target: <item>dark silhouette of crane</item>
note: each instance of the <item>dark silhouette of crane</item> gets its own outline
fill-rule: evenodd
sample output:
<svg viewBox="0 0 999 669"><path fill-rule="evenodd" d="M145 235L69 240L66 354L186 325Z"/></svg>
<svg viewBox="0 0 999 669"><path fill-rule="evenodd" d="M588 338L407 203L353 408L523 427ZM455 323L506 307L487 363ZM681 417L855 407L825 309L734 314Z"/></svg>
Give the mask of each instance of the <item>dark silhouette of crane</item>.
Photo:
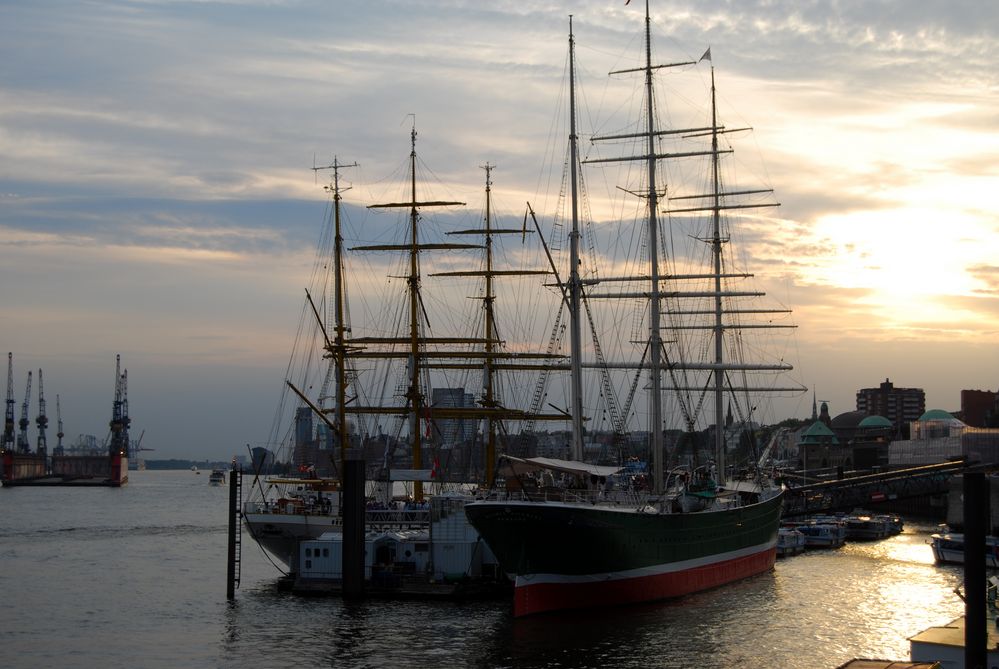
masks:
<svg viewBox="0 0 999 669"><path fill-rule="evenodd" d="M13 385L13 375L12 352L8 352L8 365L7 386L5 420L2 444L0 442L0 452L14 449L15 443L14 429L15 421L15 403Z"/></svg>
<svg viewBox="0 0 999 669"><path fill-rule="evenodd" d="M63 423L61 416L60 397L57 393L56 399L57 423L57 444L53 450L53 455L63 456L65 452L63 444L63 438L64 436Z"/></svg>
<svg viewBox="0 0 999 669"><path fill-rule="evenodd" d="M127 370L122 372L120 366L120 355L116 355L116 384L112 415L110 423L111 433L109 443L109 453L112 457L118 453L128 458L129 444L129 438L128 429L130 425L130 419L128 415L127 386Z"/></svg>
<svg viewBox="0 0 999 669"><path fill-rule="evenodd" d="M37 441L37 454L44 456L47 454L47 444L45 431L48 424L48 419L46 413L46 403L44 398L43 383L43 374L41 369L38 369L38 392L39 412L36 418L36 425L38 430Z"/></svg>
<svg viewBox="0 0 999 669"><path fill-rule="evenodd" d="M27 379L25 395L19 421L18 448L18 452L25 454L30 453L30 444L28 438L28 427L30 423L28 416L31 386L32 380L32 372L29 370Z"/></svg>

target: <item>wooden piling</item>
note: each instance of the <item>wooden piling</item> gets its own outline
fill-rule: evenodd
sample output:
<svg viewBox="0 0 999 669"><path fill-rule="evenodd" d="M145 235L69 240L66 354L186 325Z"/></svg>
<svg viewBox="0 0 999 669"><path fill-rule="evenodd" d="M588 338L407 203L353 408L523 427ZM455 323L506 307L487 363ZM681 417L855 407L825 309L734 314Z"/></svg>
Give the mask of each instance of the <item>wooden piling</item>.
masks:
<svg viewBox="0 0 999 669"><path fill-rule="evenodd" d="M365 463L361 449L347 449L344 465L342 495L343 525L343 547L342 562L343 598L360 598L364 597L365 573L365 501L364 497L365 475Z"/></svg>
<svg viewBox="0 0 999 669"><path fill-rule="evenodd" d="M990 518L988 482L983 472L964 472L963 477L964 551L965 629L964 666L968 669L986 669L987 663L986 569L985 565L986 531Z"/></svg>
<svg viewBox="0 0 999 669"><path fill-rule="evenodd" d="M238 468L234 466L229 473L229 494L228 517L228 541L227 564L227 600L232 601L235 595L237 533L240 529L237 521L238 515L238 489L241 482L238 478L242 475Z"/></svg>

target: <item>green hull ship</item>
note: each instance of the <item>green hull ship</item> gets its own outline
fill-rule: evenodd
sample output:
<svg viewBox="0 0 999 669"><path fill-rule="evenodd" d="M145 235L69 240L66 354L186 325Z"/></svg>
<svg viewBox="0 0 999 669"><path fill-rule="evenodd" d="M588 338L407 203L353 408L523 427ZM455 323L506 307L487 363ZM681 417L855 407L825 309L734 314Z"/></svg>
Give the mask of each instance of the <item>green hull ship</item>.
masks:
<svg viewBox="0 0 999 669"><path fill-rule="evenodd" d="M694 592L709 589L771 570L775 561L782 492L766 500L723 509L686 513L661 513L654 509L630 509L574 503L516 501L480 501L465 506L466 514L496 555L504 571L515 578L514 615L521 616L555 610L626 604L679 597Z"/></svg>
<svg viewBox="0 0 999 669"><path fill-rule="evenodd" d="M719 135L730 132L717 119L713 65L711 69L711 118L688 129L657 129L652 81L661 68L696 68L701 61L710 61L710 48L699 61L652 65L650 10L646 1L644 64L615 73L644 75L641 120L619 124L640 130L591 139L634 143L630 157L579 160L576 145L574 43L570 20L569 51L569 145L572 203L569 273L561 288L571 320L569 401L572 424L571 460L521 459L507 469L506 488L465 507L466 515L514 582L514 616L668 599L719 586L769 571L775 564L783 491L764 475L765 459L756 454L744 480L730 481L725 464L729 439L755 441L753 417L759 393L801 393L802 386L778 387L772 376L792 369L786 362L746 362L740 358L752 333L779 326L776 315L789 311L731 306L741 298L757 298L764 293L737 290L728 284L753 276L734 272L722 252L730 238L722 212L777 205L736 200L751 194L770 194L770 189L722 188L719 158L732 150L719 147ZM619 186L620 191L644 199L641 259L618 277L582 278L577 205L577 164L636 161L643 169L640 185ZM583 367L605 374L610 370L633 370L632 393L646 374L643 386L648 390L648 442L651 473L637 477L623 476L621 470L584 463ZM610 332L636 345L642 361L607 361L594 343L594 361L583 363L580 321L589 304L601 299L641 304L635 320L647 327L647 339L635 341L619 318ZM667 472L664 428L667 391L674 393L686 432L695 433L695 421L704 418L713 435L713 462L693 454L686 466L675 460ZM671 171L660 163L686 161L705 158L708 188L688 194L672 183L669 188L656 177ZM666 244L683 235L709 251L684 258L659 258ZM680 264L704 256L710 269L679 270ZM672 225L700 225L696 232L680 235L666 224ZM623 418L615 426L615 433L624 435ZM611 383L604 382L602 397L611 394ZM741 423L732 425L733 405ZM728 396L728 419L723 409Z"/></svg>

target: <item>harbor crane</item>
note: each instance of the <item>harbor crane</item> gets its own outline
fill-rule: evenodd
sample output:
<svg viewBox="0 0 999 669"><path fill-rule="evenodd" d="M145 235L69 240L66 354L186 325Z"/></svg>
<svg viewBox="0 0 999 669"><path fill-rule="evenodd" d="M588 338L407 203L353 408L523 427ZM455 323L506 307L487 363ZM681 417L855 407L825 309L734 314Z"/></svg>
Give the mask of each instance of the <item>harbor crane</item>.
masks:
<svg viewBox="0 0 999 669"><path fill-rule="evenodd" d="M30 447L27 430L30 423L28 416L31 386L32 382L32 372L29 370L27 379L25 395L19 421L19 430L17 447L19 452L23 454L30 453Z"/></svg>
<svg viewBox="0 0 999 669"><path fill-rule="evenodd" d="M139 457L138 453L145 451L153 451L157 449L151 448L146 448L140 447L144 436L145 429L140 434L139 440L132 441L130 447L129 452L131 456Z"/></svg>
<svg viewBox="0 0 999 669"><path fill-rule="evenodd" d="M57 444L53 450L53 455L63 456L65 452L63 444L64 431L61 416L60 397L57 393L56 398L57 424Z"/></svg>
<svg viewBox="0 0 999 669"><path fill-rule="evenodd" d="M47 452L47 444L45 431L48 424L48 419L46 413L46 403L44 398L43 385L43 376L42 369L38 369L38 392L39 412L36 418L36 425L38 430L37 441L37 454L44 456Z"/></svg>
<svg viewBox="0 0 999 669"><path fill-rule="evenodd" d="M6 406L3 439L0 445L0 451L13 450L15 442L14 429L15 403L13 385L13 375L12 352L8 352L8 368L7 383Z"/></svg>
<svg viewBox="0 0 999 669"><path fill-rule="evenodd" d="M130 424L130 419L128 415L127 386L127 370L122 372L120 366L120 355L116 355L116 382L112 416L110 423L111 431L109 449L110 455L121 454L128 458L129 442L128 428Z"/></svg>

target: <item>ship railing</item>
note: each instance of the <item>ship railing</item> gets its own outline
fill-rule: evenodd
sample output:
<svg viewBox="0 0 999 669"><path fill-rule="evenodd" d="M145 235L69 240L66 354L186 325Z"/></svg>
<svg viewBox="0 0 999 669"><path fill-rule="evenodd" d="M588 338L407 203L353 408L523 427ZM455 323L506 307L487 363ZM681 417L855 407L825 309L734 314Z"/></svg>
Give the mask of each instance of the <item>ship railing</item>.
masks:
<svg viewBox="0 0 999 669"><path fill-rule="evenodd" d="M426 508L397 510L393 509L367 509L366 514L366 525L411 527L426 526L430 521L430 509Z"/></svg>
<svg viewBox="0 0 999 669"><path fill-rule="evenodd" d="M297 499L279 499L281 500L249 501L244 502L244 513L253 514L296 515L320 515L324 516L339 515L339 511L329 503L323 503L315 502L305 503Z"/></svg>
<svg viewBox="0 0 999 669"><path fill-rule="evenodd" d="M609 490L562 488L557 487L540 487L533 489L503 490L496 490L487 495L485 499L513 501L546 502L557 502L611 506L620 506L632 508L639 508L649 504L651 499L647 491L617 489Z"/></svg>

